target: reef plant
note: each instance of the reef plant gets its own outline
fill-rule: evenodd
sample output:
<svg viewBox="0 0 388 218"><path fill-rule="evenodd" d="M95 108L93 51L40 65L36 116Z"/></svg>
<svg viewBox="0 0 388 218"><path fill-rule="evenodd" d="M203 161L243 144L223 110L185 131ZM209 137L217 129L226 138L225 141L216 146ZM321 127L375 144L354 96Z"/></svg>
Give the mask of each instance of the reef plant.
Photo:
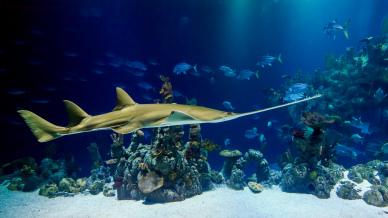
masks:
<svg viewBox="0 0 388 218"><path fill-rule="evenodd" d="M92 168L97 168L102 165L102 160L97 143L90 143L90 144L87 148L89 152L92 162Z"/></svg>
<svg viewBox="0 0 388 218"><path fill-rule="evenodd" d="M327 132L325 129L328 125L335 123L335 120L315 112L303 112L301 119L302 123L305 125L304 130L294 130L293 135L293 142L297 151L293 158L288 158L288 163L285 163L282 172L282 177L280 185L284 191L293 192L311 193L320 198L329 198L331 190L334 186L343 176L344 168L338 165L333 162L334 154L333 146L328 139ZM283 157L291 156L291 154L285 155Z"/></svg>
<svg viewBox="0 0 388 218"><path fill-rule="evenodd" d="M163 103L172 103L173 101L173 90L172 85L170 81L169 77L161 75L160 74L160 79L163 83L163 84L159 92L163 99Z"/></svg>
<svg viewBox="0 0 388 218"><path fill-rule="evenodd" d="M133 132L129 148L124 148L126 154L121 157L117 164L114 174L114 187L117 191L117 196L119 200L126 199L144 200L151 202L163 202L180 201L192 196L200 194L204 191L213 188L213 181L220 182L218 174L212 173L211 169L207 161L207 151L204 146L202 138L200 124L190 125L189 131L188 140L185 144L183 138L185 131L181 126L173 126L157 128L154 132L151 144L143 144L141 139L143 136L141 131ZM171 94L172 86L166 78L162 78L164 83L161 92L163 102L168 102L172 100L172 96L168 95L167 92Z"/></svg>

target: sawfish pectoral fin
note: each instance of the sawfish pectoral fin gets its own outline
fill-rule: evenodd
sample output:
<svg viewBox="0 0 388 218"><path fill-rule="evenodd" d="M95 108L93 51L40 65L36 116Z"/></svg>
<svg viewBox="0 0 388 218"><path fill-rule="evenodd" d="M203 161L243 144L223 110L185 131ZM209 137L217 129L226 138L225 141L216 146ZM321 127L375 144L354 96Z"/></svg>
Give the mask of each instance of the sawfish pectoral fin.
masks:
<svg viewBox="0 0 388 218"><path fill-rule="evenodd" d="M198 121L198 119L183 112L179 111L172 111L170 115L167 117L166 122L171 123L177 122L190 121Z"/></svg>
<svg viewBox="0 0 388 218"><path fill-rule="evenodd" d="M136 130L142 128L136 123L130 123L132 124L123 125L125 126L114 127L111 129L115 132L121 134L127 134L132 132Z"/></svg>

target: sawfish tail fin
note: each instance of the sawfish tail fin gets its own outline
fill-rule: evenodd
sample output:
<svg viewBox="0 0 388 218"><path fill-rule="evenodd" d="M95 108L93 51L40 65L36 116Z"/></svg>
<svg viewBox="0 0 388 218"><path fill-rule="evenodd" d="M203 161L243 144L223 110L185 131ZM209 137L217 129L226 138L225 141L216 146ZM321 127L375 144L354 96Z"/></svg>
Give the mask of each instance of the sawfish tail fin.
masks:
<svg viewBox="0 0 388 218"><path fill-rule="evenodd" d="M27 110L18 110L18 112L22 117L33 133L39 142L47 142L55 139L64 135L69 134L69 130L73 127L79 124L86 118L91 117L86 112L73 102L66 100L64 100L65 107L68 115L69 122L67 127L58 126L49 122L43 118L32 112ZM123 102L118 102L121 103Z"/></svg>
<svg viewBox="0 0 388 218"><path fill-rule="evenodd" d="M67 132L68 128L55 125L49 122L41 117L30 111L26 110L18 110L18 112L22 117L33 133L39 142L47 142L57 138L61 136Z"/></svg>

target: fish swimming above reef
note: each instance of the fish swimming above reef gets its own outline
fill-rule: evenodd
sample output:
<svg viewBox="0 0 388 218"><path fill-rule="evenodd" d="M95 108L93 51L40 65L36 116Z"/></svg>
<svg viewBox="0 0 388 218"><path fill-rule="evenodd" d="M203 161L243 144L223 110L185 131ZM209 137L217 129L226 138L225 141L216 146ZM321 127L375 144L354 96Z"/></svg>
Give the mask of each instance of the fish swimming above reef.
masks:
<svg viewBox="0 0 388 218"><path fill-rule="evenodd" d="M308 87L308 85L304 83L296 83L294 84L288 88L283 99L286 102L290 102L298 100L303 99L307 91Z"/></svg>
<svg viewBox="0 0 388 218"><path fill-rule="evenodd" d="M336 19L332 21L331 21L325 26L323 30L324 34L328 35L329 36L333 37L334 41L336 38L336 34L339 32L343 32L344 35L346 39L349 39L349 35L348 30L350 23L350 19L347 20L343 25L339 24L337 20Z"/></svg>
<svg viewBox="0 0 388 218"><path fill-rule="evenodd" d="M251 129L246 130L244 135L245 137L245 138L249 139L253 139L257 137L259 137L259 135L258 131L256 127L254 127Z"/></svg>
<svg viewBox="0 0 388 218"><path fill-rule="evenodd" d="M192 98L190 99L186 97L185 96L186 100L186 104L189 105L197 105L197 99L196 98Z"/></svg>
<svg viewBox="0 0 388 218"><path fill-rule="evenodd" d="M235 109L230 101L225 101L222 103L224 107L225 108L230 111L236 110Z"/></svg>
<svg viewBox="0 0 388 218"><path fill-rule="evenodd" d="M220 66L219 69L221 71L224 73L224 76L229 77L235 77L236 75L235 70L234 70L231 68L227 66L223 65L224 66Z"/></svg>
<svg viewBox="0 0 388 218"><path fill-rule="evenodd" d="M198 72L197 69L197 65L191 66L193 65L191 65L187 63L184 62L176 64L173 70L173 73L177 75L184 74L184 76L187 72L188 71L192 69L195 71L193 72Z"/></svg>
<svg viewBox="0 0 388 218"><path fill-rule="evenodd" d="M179 91L175 90L173 92L173 96L176 98L185 97L184 94Z"/></svg>
<svg viewBox="0 0 388 218"><path fill-rule="evenodd" d="M255 75L258 80L259 76L259 72L258 71L254 72L250 70L246 69L242 70L241 70L238 75L237 78L237 79L242 80L250 80L251 77Z"/></svg>
<svg viewBox="0 0 388 218"><path fill-rule="evenodd" d="M388 155L388 142L384 143L381 147L381 151L384 155Z"/></svg>
<svg viewBox="0 0 388 218"><path fill-rule="evenodd" d="M361 120L361 117L352 117L352 120L350 121L345 121L344 123L353 127L360 130L362 134L366 134L370 135L372 133L370 129L370 124Z"/></svg>
<svg viewBox="0 0 388 218"><path fill-rule="evenodd" d="M337 156L348 157L349 157L354 160L355 160L363 153L357 149L355 149L355 148L340 144L341 143L337 143L335 147L334 148L335 152Z"/></svg>
<svg viewBox="0 0 388 218"><path fill-rule="evenodd" d="M373 36L369 36L369 37L364 38L359 41L362 43L368 44L375 38Z"/></svg>
<svg viewBox="0 0 388 218"><path fill-rule="evenodd" d="M227 147L231 145L231 139L230 138L226 138L224 141L224 146Z"/></svg>
<svg viewBox="0 0 388 218"><path fill-rule="evenodd" d="M264 134L260 134L259 137L259 142L261 143L265 143L266 142L266 138Z"/></svg>
<svg viewBox="0 0 388 218"><path fill-rule="evenodd" d="M144 128L152 128L182 125L208 123L219 123L276 109L319 98L322 96L317 95L293 102L249 112L243 113L237 113L222 111L205 107L191 105L173 104L137 104L122 88L116 88L117 100L117 104L113 111L103 114L92 116L88 114L76 104L70 101L64 100L65 107L68 114L69 122L67 126L58 126L49 122L32 112L27 110L17 110L39 142L47 142L62 136L104 129L110 129L117 133L126 134Z"/></svg>
<svg viewBox="0 0 388 218"><path fill-rule="evenodd" d="M350 137L354 143L361 144L363 143L364 138L358 134L352 134L354 135L350 135L352 136Z"/></svg>
<svg viewBox="0 0 388 218"><path fill-rule="evenodd" d="M148 91L149 90L153 90L154 88L152 85L147 82L141 81L140 83L139 81L137 85L139 85L137 86L143 89Z"/></svg>
<svg viewBox="0 0 388 218"><path fill-rule="evenodd" d="M271 67L275 61L278 61L279 63L283 63L281 54L280 54L276 57L270 55L266 55L261 57L260 62L259 60L256 64L257 66L261 66L263 68L267 66L270 66Z"/></svg>
<svg viewBox="0 0 388 218"><path fill-rule="evenodd" d="M12 89L8 89L7 92L9 95L16 95L14 96L18 95L22 95L27 93L26 90L18 88L10 88Z"/></svg>
<svg viewBox="0 0 388 218"><path fill-rule="evenodd" d="M139 61L127 61L126 63L126 67L127 66L130 68L139 70L144 71L148 70L147 69L147 66L143 63Z"/></svg>
<svg viewBox="0 0 388 218"><path fill-rule="evenodd" d="M138 77L142 77L145 76L145 71L141 70L131 69L126 69L128 70L124 70L134 76Z"/></svg>
<svg viewBox="0 0 388 218"><path fill-rule="evenodd" d="M362 55L354 57L353 60L363 68L367 66L369 62L369 56L366 54L362 54Z"/></svg>
<svg viewBox="0 0 388 218"><path fill-rule="evenodd" d="M373 96L375 100L376 99L377 102L382 102L384 98L386 98L388 94L384 92L385 91L381 88L378 88L374 94Z"/></svg>
<svg viewBox="0 0 388 218"><path fill-rule="evenodd" d="M201 69L203 71L209 74L214 72L213 71L211 68L211 67L204 65L206 66L202 66Z"/></svg>

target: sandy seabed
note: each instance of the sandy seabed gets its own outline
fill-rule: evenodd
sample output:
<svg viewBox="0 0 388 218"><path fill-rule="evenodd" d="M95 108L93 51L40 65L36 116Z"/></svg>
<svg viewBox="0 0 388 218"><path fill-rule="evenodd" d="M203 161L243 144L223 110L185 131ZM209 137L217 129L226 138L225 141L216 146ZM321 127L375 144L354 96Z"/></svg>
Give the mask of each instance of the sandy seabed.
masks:
<svg viewBox="0 0 388 218"><path fill-rule="evenodd" d="M373 218L374 217L388 217L388 207L382 208L371 206L360 200L344 200L337 197L333 191L330 199L319 199L313 195L305 194L287 193L283 192L277 187L270 189L265 189L261 194L254 194L247 188L242 191L237 191L224 187L220 187L212 191L206 192L201 195L190 198L180 202L147 205L141 201L125 200L119 201L112 197L106 197L101 194L97 195L77 195L73 197L58 197L53 199L49 199L45 197L39 196L37 192L25 193L8 191L5 186L0 186L0 218L15 217L53 217L57 218L66 217L129 217L133 218L142 217L152 218L163 217L173 218L178 217L213 218L219 217L224 218L251 217L259 218L264 217L271 217L294 218L312 217L316 218L320 217L331 218L339 217L343 218L348 217Z"/></svg>

